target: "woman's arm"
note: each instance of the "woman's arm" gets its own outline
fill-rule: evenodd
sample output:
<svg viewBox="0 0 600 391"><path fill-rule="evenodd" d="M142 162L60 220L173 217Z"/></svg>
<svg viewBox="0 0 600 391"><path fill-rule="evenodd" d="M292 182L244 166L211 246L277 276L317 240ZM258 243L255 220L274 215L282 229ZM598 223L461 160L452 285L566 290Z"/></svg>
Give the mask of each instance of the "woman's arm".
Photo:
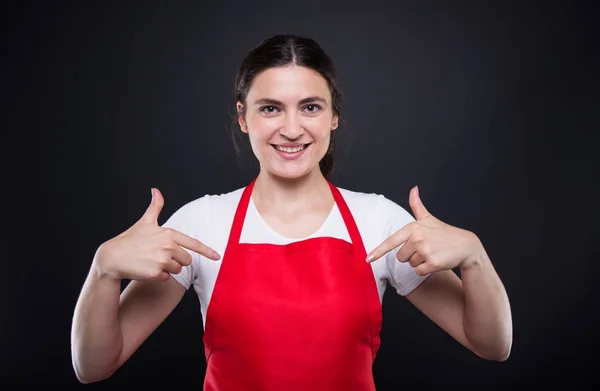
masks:
<svg viewBox="0 0 600 391"><path fill-rule="evenodd" d="M143 281L132 281L120 295L121 281L103 274L93 265L83 287L77 302L72 323L71 346L73 366L77 377L82 383L90 383L106 379L122 365L163 321L177 305L186 291L182 285L172 278L165 282Z"/></svg>
<svg viewBox="0 0 600 391"><path fill-rule="evenodd" d="M460 267L461 280L452 270L444 270L433 273L418 287L406 296L409 301L459 342L481 357L492 360L503 361L509 357L512 344L512 317L509 301L504 287L482 245L479 243L480 250Z"/></svg>
<svg viewBox="0 0 600 391"><path fill-rule="evenodd" d="M417 275L428 276L419 286L406 296L414 305L461 343L480 356L488 359L502 361L508 358L512 344L512 315L507 294L479 238L472 232L444 223L429 213L419 198L418 187L410 191L409 202L416 220L402 226L369 254L367 261L373 262L393 250L397 249L394 262L408 263ZM402 214L392 212L400 207L390 203L391 215L397 218ZM461 279L452 271L458 268L461 272ZM392 222L396 226L401 224Z"/></svg>
<svg viewBox="0 0 600 391"><path fill-rule="evenodd" d="M71 344L73 366L79 380L85 384L107 378L123 364L164 320L178 304L186 291L192 273L194 254L202 255L208 259L218 260L220 256L212 249L195 238L186 234L186 227L201 221L198 217L207 215L206 202L190 202L175 212L162 227L158 227L158 217L165 202L159 189L152 189L152 202L146 212L131 228L101 245L96 252L92 265L77 302L72 323ZM121 294L120 290L122 279L132 280ZM174 279L173 275L181 275L182 284Z"/></svg>

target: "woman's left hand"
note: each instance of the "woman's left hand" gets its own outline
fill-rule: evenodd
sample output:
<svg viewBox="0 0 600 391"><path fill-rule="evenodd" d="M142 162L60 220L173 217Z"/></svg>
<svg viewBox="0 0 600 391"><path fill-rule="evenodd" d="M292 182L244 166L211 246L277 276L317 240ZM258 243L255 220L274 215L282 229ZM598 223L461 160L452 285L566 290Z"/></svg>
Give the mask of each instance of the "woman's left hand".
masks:
<svg viewBox="0 0 600 391"><path fill-rule="evenodd" d="M397 254L397 259L401 262L407 262L414 267L417 274L424 275L438 271L467 267L476 260L476 256L481 250L482 245L477 236L472 232L449 225L436 218L428 212L419 197L418 188L414 187L411 191L409 197L409 203L416 220L408 224L393 234L372 251L367 258L367 262L372 262L380 258L390 251L402 245Z"/></svg>

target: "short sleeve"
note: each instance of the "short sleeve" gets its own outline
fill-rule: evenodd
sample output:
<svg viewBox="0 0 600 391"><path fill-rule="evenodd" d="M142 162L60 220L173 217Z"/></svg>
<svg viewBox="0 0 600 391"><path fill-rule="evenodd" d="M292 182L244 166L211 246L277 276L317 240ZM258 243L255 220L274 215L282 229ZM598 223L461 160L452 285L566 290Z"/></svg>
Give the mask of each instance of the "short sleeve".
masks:
<svg viewBox="0 0 600 391"><path fill-rule="evenodd" d="M184 205L173 213L161 227L173 229L188 236L194 237L193 233L195 230L191 223L196 219L192 218L195 214L195 207L199 200ZM183 266L181 272L177 274L171 273L172 277L178 282L187 290L192 285L195 278L195 265L197 262L197 253L185 248L183 249L192 255L192 263L187 266Z"/></svg>
<svg viewBox="0 0 600 391"><path fill-rule="evenodd" d="M420 276L416 273L414 268L408 263L400 263L396 257L398 250L403 246L399 246L385 255L385 259L387 268L387 277L388 281L396 290L399 295L406 296L422 283L429 275ZM380 211L383 215L386 222L386 238L415 220L413 216L401 206L381 195L379 202Z"/></svg>

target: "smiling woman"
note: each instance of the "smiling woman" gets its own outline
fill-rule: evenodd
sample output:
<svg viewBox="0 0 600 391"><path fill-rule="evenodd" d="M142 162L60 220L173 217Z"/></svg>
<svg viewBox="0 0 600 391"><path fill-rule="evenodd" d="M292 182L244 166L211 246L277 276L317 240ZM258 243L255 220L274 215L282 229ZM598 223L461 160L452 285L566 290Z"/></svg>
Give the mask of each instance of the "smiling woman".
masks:
<svg viewBox="0 0 600 391"><path fill-rule="evenodd" d="M260 162L261 170L278 177L293 178L308 175L328 152L332 132L337 126L339 114L332 111L331 96L326 80L319 73L307 68L293 64L283 67L269 68L256 76L245 101L238 101L239 124L244 132L248 133L254 154Z"/></svg>
<svg viewBox="0 0 600 391"><path fill-rule="evenodd" d="M81 382L94 382L108 377L124 363L178 304L186 290L193 286L199 298L204 322L204 346L207 363L204 390L374 391L372 367L380 345L383 294L389 284L459 342L482 358L501 361L508 357L512 342L511 311L504 288L476 234L437 220L422 204L416 187L410 191L409 202L414 216L382 195L357 192L336 187L328 179L333 167L333 141L340 117L341 100L333 63L313 39L281 34L262 42L245 57L237 77L235 132L247 136L261 168L257 177L244 187L225 194L201 196L178 209L161 228L157 223L164 201L159 189L152 189L152 200L145 214L131 228L99 246L76 306L72 332L73 366ZM121 279L133 280L120 294ZM462 280L451 271L460 267Z"/></svg>
<svg viewBox="0 0 600 391"><path fill-rule="evenodd" d="M250 51L242 63L236 79L236 95L238 116L236 122L246 134L251 129L250 139L253 150L262 166L263 162L254 142L256 138L274 128L281 129L280 140L272 140L273 147L311 147L311 159L320 158L319 163L323 176L329 179L334 167L335 130L338 126L341 112L341 94L339 90L336 70L332 61L314 40L301 37L279 35L266 40ZM284 159L294 160L302 154L296 156L283 153L279 155ZM231 129L234 142L238 139L239 131L237 127ZM311 136L319 136L319 140L304 141ZM271 169L293 169L289 166Z"/></svg>

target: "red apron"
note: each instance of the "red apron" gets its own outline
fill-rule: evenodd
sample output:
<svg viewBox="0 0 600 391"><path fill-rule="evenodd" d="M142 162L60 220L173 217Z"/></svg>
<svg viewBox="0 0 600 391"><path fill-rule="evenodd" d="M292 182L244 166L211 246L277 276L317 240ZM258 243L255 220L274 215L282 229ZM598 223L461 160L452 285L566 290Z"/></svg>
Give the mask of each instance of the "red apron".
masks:
<svg viewBox="0 0 600 391"><path fill-rule="evenodd" d="M362 391L375 390L372 367L380 342L382 310L376 283L371 266L365 261L366 253L360 234L351 213L338 189L329 182L332 193L343 218L352 243L340 239L328 237L313 238L284 245L238 243L255 180L244 189L237 208L228 242L207 312L204 339L207 368L204 386L204 391Z"/></svg>

